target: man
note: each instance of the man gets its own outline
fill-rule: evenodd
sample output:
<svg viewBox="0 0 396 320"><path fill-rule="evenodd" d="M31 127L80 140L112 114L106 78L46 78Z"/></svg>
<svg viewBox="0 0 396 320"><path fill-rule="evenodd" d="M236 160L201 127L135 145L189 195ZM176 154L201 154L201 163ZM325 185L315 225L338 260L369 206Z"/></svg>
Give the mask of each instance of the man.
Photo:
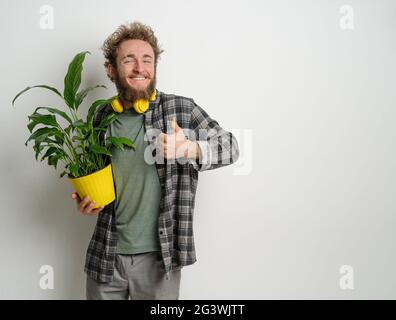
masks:
<svg viewBox="0 0 396 320"><path fill-rule="evenodd" d="M116 200L105 207L94 209L95 204L87 197L81 200L75 192L72 196L77 202L78 210L85 215L98 215L97 224L88 248L85 267L87 275L87 299L178 299L182 267L193 264L196 260L193 233L193 215L198 172L221 167L235 162L239 155L238 144L233 135L225 130L190 98L162 93L156 89L156 70L158 59L162 51L151 28L138 22L120 26L103 44L107 75L117 86L118 98L95 114L94 126L112 112L117 113L117 119L108 126L107 132L102 134L102 144L108 136L125 136L133 140L135 148L123 150L112 150L112 165L116 191Z"/></svg>

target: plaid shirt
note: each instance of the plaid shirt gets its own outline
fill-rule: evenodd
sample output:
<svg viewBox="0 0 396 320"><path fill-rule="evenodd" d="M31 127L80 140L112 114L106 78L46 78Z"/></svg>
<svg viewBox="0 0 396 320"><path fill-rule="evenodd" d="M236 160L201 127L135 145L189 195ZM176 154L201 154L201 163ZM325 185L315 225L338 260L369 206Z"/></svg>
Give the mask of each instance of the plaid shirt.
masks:
<svg viewBox="0 0 396 320"><path fill-rule="evenodd" d="M161 254L167 277L170 271L180 269L184 266L193 264L196 260L193 232L193 215L198 176L198 171L203 171L218 168L235 162L240 154L237 142L232 133L226 131L200 107L190 98L167 94L157 91L156 100L151 102L149 108L145 113L145 138L148 142L154 157L162 191L158 221L158 233L161 249ZM87 275L100 282L111 282L113 275L117 244L116 219L114 201L102 210L97 219L97 224L87 250L85 268ZM171 120L174 116L188 139L194 140L199 144L201 151L201 156L199 161L184 158L185 162L160 158L156 148L159 133L172 133ZM108 105L97 111L94 118L94 126L98 125L102 119L113 112L111 105ZM100 139L103 145L106 133L102 131Z"/></svg>

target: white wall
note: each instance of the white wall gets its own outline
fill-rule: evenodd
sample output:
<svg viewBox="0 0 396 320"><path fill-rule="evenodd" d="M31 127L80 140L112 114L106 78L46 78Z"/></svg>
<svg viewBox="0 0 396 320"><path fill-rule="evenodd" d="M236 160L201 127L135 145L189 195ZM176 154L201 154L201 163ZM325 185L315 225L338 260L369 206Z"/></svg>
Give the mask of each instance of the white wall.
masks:
<svg viewBox="0 0 396 320"><path fill-rule="evenodd" d="M79 51L88 50L93 53L86 59L83 86L106 83L110 88L91 95L89 100L111 96L115 91L104 73L102 53L99 49L105 38L121 23L138 20L152 26L165 50L158 68L158 88L163 91L192 97L227 130L240 130L241 159L236 165L200 174L194 222L198 263L184 269L182 275L181 299L317 299L396 298L394 192L396 188L395 155L395 103L396 3L392 1L292 1L181 1L96 1L41 1L1 0L1 89L0 96L2 112L0 129L1 211L0 236L0 299L85 299L84 257L96 218L79 215L70 196L73 190L66 178L58 179L60 171L34 160L32 144L25 148L27 116L38 106L59 104L57 97L39 89L32 90L11 107L11 100L18 91L29 85L49 83L63 90L63 78L68 62ZM54 290L42 290L39 285L41 265L51 265L54 271ZM54 30L40 29L40 8L43 4L54 7ZM352 265L354 273L354 290L342 290L339 284L342 265ZM340 7L345 4L351 5L354 12L354 30L342 30Z"/></svg>

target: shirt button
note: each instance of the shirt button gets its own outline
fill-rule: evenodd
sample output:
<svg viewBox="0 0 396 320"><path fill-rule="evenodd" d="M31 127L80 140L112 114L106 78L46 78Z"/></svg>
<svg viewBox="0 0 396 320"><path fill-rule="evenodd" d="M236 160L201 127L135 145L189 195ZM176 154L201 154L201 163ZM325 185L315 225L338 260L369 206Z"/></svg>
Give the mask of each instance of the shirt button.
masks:
<svg viewBox="0 0 396 320"><path fill-rule="evenodd" d="M160 233L161 236L163 233L162 229L159 233Z"/></svg>

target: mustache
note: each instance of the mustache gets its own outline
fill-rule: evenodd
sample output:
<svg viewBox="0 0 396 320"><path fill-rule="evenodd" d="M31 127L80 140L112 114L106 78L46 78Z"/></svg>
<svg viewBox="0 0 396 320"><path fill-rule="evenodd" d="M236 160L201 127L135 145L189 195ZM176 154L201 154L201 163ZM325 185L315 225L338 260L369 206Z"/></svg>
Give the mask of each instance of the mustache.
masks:
<svg viewBox="0 0 396 320"><path fill-rule="evenodd" d="M145 73L134 73L127 76L130 77L128 78L140 76L143 77L150 79L151 79L150 75Z"/></svg>

